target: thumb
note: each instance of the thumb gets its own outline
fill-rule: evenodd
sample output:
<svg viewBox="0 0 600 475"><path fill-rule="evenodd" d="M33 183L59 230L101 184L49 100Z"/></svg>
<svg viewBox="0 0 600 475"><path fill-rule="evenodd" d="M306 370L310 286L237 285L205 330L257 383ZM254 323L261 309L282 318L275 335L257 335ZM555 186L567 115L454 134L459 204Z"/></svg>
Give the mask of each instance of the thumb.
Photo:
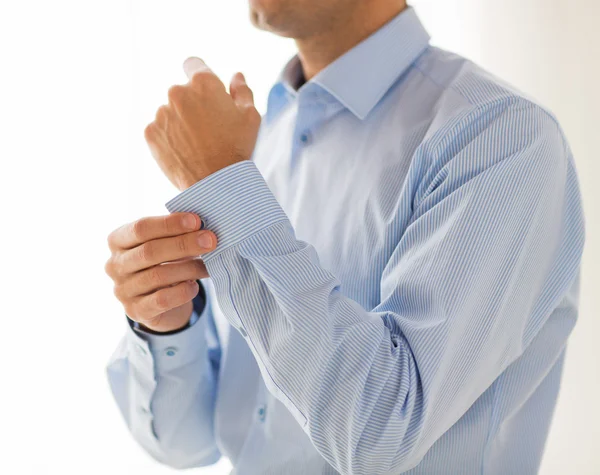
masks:
<svg viewBox="0 0 600 475"><path fill-rule="evenodd" d="M183 66L185 73L189 80L191 80L195 73L200 71L209 72L213 71L205 64L203 60L197 57L189 57L184 61Z"/></svg>
<svg viewBox="0 0 600 475"><path fill-rule="evenodd" d="M231 81L230 88L230 93L233 99L238 106L239 107L245 107L254 106L254 102L253 93L247 84L245 78L241 72L237 72L233 77Z"/></svg>

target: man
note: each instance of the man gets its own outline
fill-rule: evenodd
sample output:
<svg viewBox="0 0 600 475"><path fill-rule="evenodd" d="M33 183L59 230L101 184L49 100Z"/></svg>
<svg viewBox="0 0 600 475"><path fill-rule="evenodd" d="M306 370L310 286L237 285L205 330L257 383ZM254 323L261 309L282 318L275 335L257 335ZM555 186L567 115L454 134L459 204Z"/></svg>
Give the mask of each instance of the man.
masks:
<svg viewBox="0 0 600 475"><path fill-rule="evenodd" d="M267 111L261 122L243 75L236 73L228 90L197 57L183 63L190 82L170 88L168 101L144 132L155 160L180 193L165 204L171 215L141 219L113 231L108 240L112 254L105 267L129 318L126 334L107 368L112 391L133 437L158 461L178 468L204 466L228 456L236 474L531 474L538 470L559 387L566 342L576 320L580 262L584 240L584 224L575 165L563 132L551 113L466 59L429 45L429 38L412 8L400 0L250 0L255 25L295 39L299 50L270 92Z"/></svg>

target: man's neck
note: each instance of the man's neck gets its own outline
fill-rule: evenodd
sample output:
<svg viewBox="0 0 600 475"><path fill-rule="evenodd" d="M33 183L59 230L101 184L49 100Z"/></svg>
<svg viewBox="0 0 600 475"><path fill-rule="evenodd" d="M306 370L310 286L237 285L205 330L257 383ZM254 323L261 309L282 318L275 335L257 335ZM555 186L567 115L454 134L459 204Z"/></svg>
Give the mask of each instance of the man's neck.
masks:
<svg viewBox="0 0 600 475"><path fill-rule="evenodd" d="M329 64L379 29L407 7L405 0L398 0L392 1L388 0L382 1L373 0L368 2L360 2L358 9L349 16L332 25L326 32L309 37L295 40L298 50L298 54L304 74L304 79L308 81Z"/></svg>

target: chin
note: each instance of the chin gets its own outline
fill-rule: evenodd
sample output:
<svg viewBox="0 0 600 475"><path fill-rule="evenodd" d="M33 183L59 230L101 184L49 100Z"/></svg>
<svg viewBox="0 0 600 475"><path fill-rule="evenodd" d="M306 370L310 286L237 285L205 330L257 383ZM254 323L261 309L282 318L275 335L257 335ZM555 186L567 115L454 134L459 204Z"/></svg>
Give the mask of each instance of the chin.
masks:
<svg viewBox="0 0 600 475"><path fill-rule="evenodd" d="M255 14L261 16L269 16L273 14L278 8L278 4L281 3L281 0L248 0L251 11Z"/></svg>
<svg viewBox="0 0 600 475"><path fill-rule="evenodd" d="M305 33L303 26L305 22L302 13L302 5L304 5L304 0L249 0L250 16L252 24L259 29L271 32L279 36L295 38L301 36Z"/></svg>

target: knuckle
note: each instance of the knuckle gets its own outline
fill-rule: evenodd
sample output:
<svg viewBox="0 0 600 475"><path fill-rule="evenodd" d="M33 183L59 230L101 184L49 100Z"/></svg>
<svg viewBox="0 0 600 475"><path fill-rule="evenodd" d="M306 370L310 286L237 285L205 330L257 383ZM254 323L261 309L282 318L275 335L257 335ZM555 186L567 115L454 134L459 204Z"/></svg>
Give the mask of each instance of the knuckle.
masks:
<svg viewBox="0 0 600 475"><path fill-rule="evenodd" d="M156 292L154 299L154 307L160 311L164 311L168 309L169 308L170 300L168 293L164 291L158 291L160 292Z"/></svg>
<svg viewBox="0 0 600 475"><path fill-rule="evenodd" d="M194 73L191 79L191 83L196 86L199 86L204 84L208 75L206 71L199 71Z"/></svg>
<svg viewBox="0 0 600 475"><path fill-rule="evenodd" d="M112 256L105 262L104 266L104 270L107 275L111 277L114 275L114 263L112 257Z"/></svg>
<svg viewBox="0 0 600 475"><path fill-rule="evenodd" d="M106 241L109 248L113 248L114 244L114 232L113 230L107 237Z"/></svg>
<svg viewBox="0 0 600 475"><path fill-rule="evenodd" d="M162 270L159 266L155 266L148 271L148 284L152 286L161 287L163 284L164 279Z"/></svg>
<svg viewBox="0 0 600 475"><path fill-rule="evenodd" d="M191 82L197 89L201 91L206 90L211 90L218 86L219 82L218 78L210 71L197 71L193 76Z"/></svg>
<svg viewBox="0 0 600 475"><path fill-rule="evenodd" d="M150 242L146 242L144 243L138 247L138 255L139 259L143 262L147 262L151 261L155 253L155 247Z"/></svg>
<svg viewBox="0 0 600 475"><path fill-rule="evenodd" d="M144 130L144 136L146 140L146 141L150 141L154 139L155 135L155 126L154 122L149 123Z"/></svg>
<svg viewBox="0 0 600 475"><path fill-rule="evenodd" d="M131 227L131 231L132 235L135 239L139 240L143 239L144 233L144 229L145 225L143 220L140 219L132 223Z"/></svg>
<svg viewBox="0 0 600 475"><path fill-rule="evenodd" d="M106 273L114 282L118 282L121 280L123 272L122 271L122 264L119 258L119 254L113 255L106 261L104 268Z"/></svg>
<svg viewBox="0 0 600 475"><path fill-rule="evenodd" d="M156 123L159 124L167 117L168 113L168 106L165 105L161 105L158 109L156 113L155 120Z"/></svg>
<svg viewBox="0 0 600 475"><path fill-rule="evenodd" d="M182 254L186 254L188 251L189 247L186 236L181 236L176 240L178 251Z"/></svg>
<svg viewBox="0 0 600 475"><path fill-rule="evenodd" d="M190 284L189 286L187 282L181 285L180 285L178 289L177 290L177 304L180 305L186 302L192 298L192 297L190 289Z"/></svg>
<svg viewBox="0 0 600 475"><path fill-rule="evenodd" d="M176 220L174 216L172 215L166 215L161 218L161 227L164 231L166 234L170 234L175 231L177 230Z"/></svg>
<svg viewBox="0 0 600 475"><path fill-rule="evenodd" d="M117 255L112 255L105 265L105 270L107 270L107 274L116 282L120 280L121 276L121 264L118 253Z"/></svg>
<svg viewBox="0 0 600 475"><path fill-rule="evenodd" d="M184 87L180 85L174 85L169 88L168 93L168 98L171 103L180 103L180 102L183 97L184 91Z"/></svg>
<svg viewBox="0 0 600 475"><path fill-rule="evenodd" d="M180 298L180 302L183 303L187 302L189 300L194 297L193 296L192 287L188 284L184 285L182 285L182 289L179 292Z"/></svg>

